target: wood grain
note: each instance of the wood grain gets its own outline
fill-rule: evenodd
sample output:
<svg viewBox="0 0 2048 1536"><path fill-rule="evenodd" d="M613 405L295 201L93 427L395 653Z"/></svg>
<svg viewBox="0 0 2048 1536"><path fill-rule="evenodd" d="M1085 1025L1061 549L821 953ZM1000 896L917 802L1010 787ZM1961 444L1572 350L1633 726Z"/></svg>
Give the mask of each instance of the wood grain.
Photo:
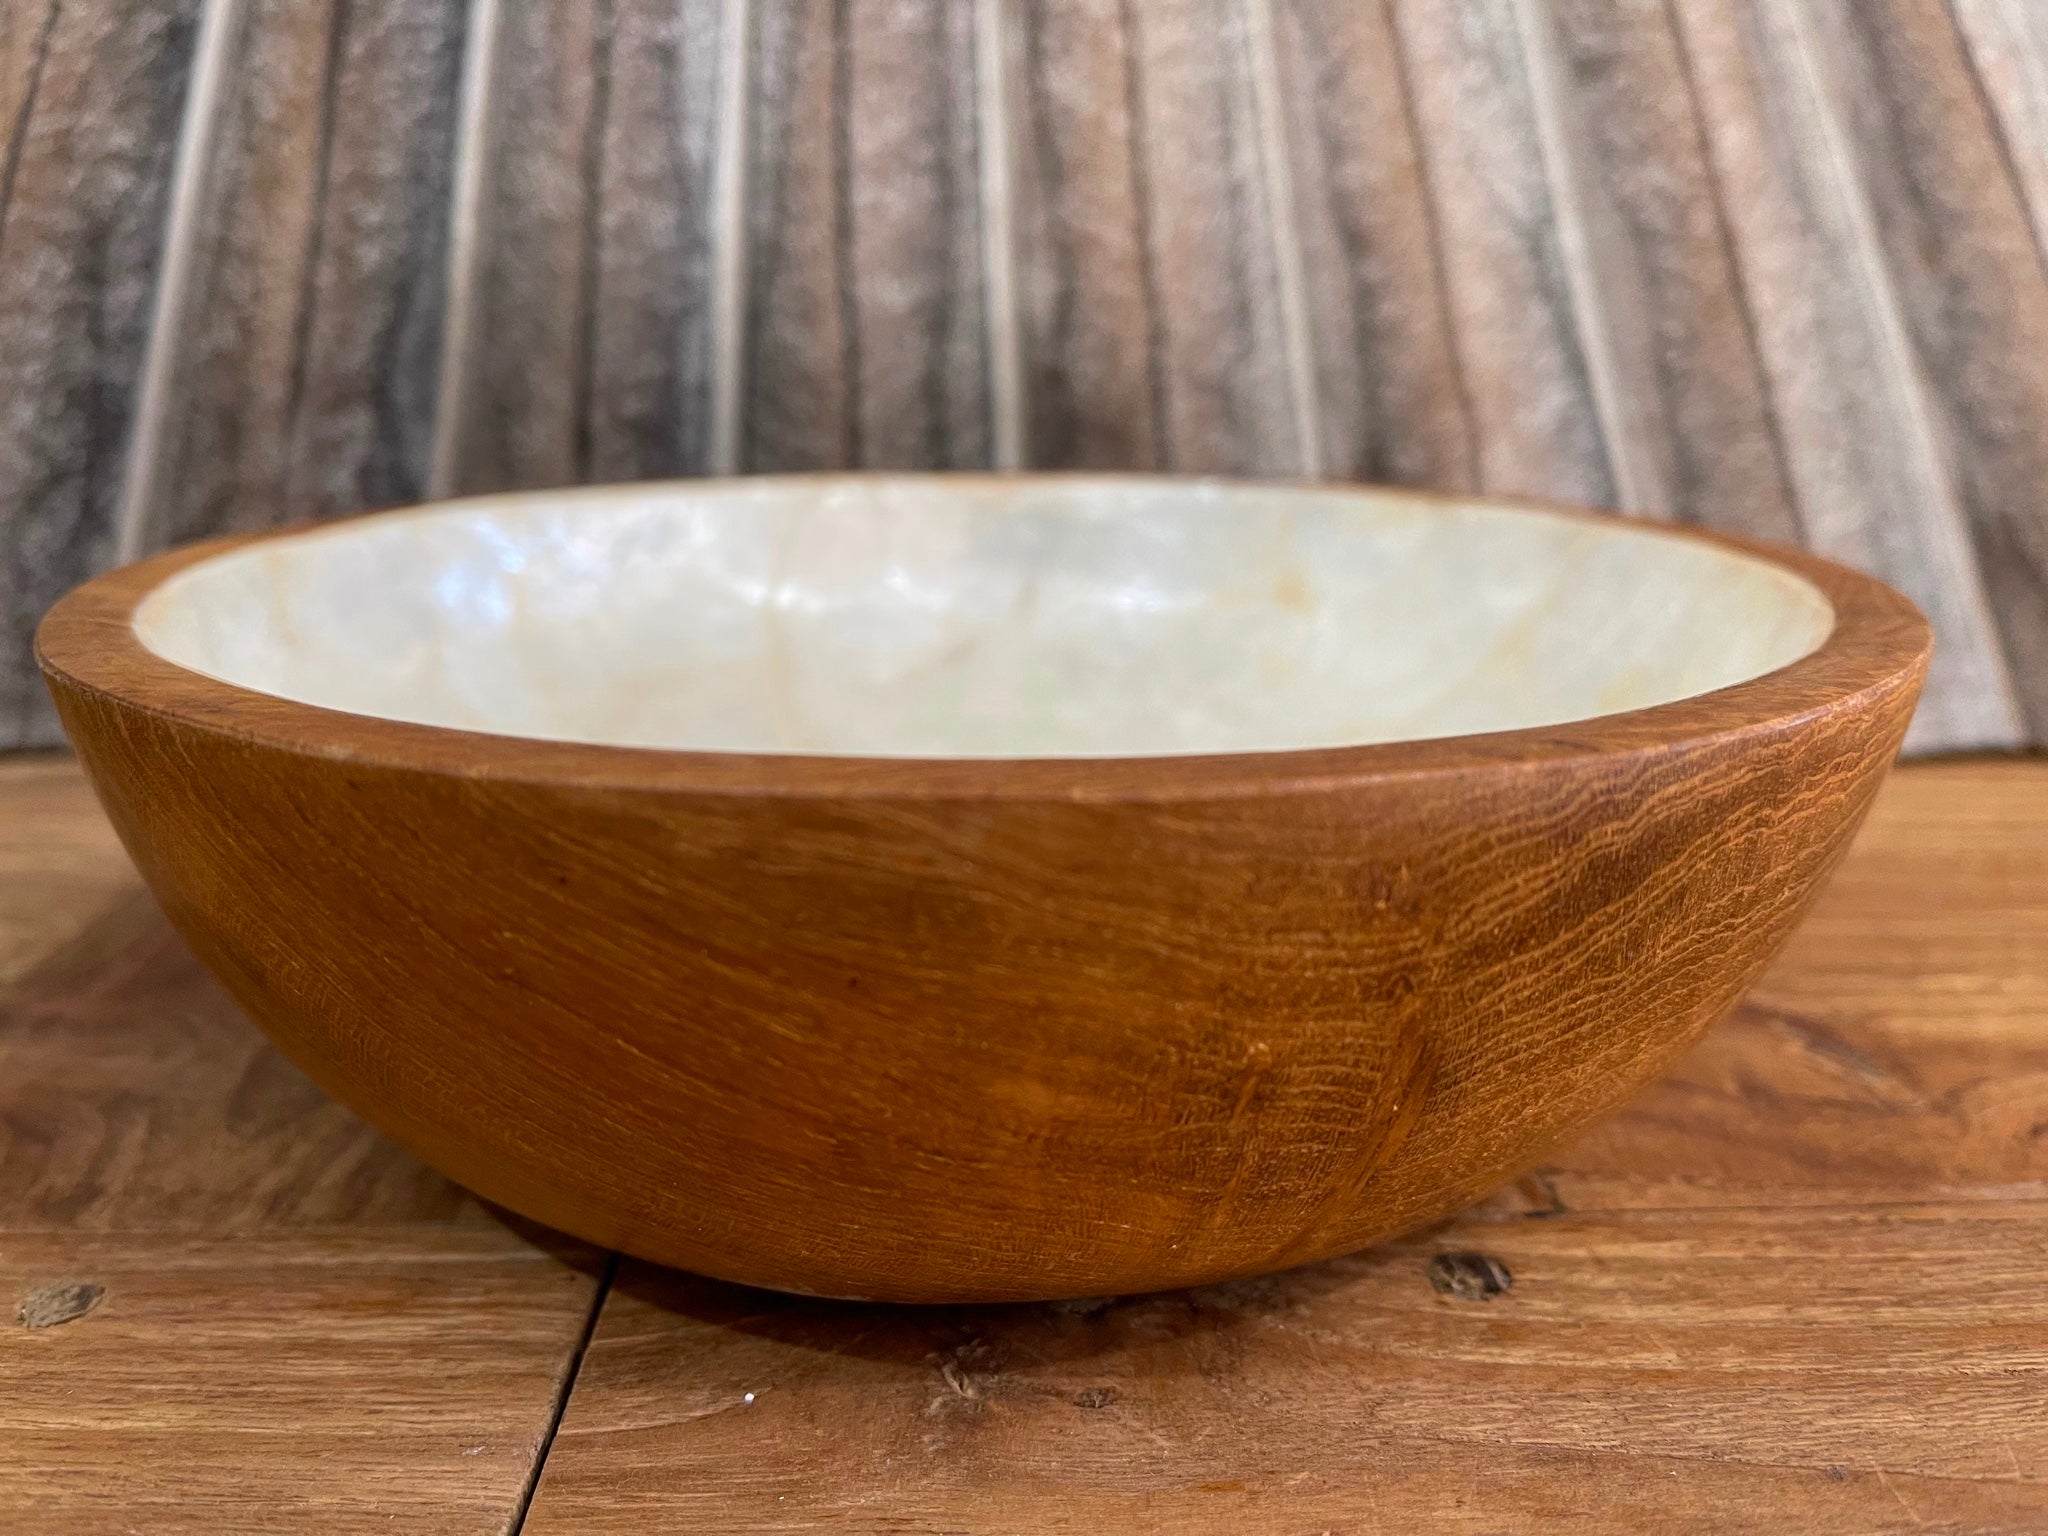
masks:
<svg viewBox="0 0 2048 1536"><path fill-rule="evenodd" d="M30 659L30 637L39 614L67 588L112 560L122 454L150 309L150 284L158 254L169 162L192 43L196 0L171 5L11 5L1 57L12 114L0 120L0 420L0 749L56 742L56 721Z"/></svg>
<svg viewBox="0 0 2048 1536"><path fill-rule="evenodd" d="M72 937L135 882L132 866L102 817L75 761L67 755L23 755L0 758L0 800L9 810L0 827L0 989L6 986L48 953Z"/></svg>
<svg viewBox="0 0 2048 1536"><path fill-rule="evenodd" d="M285 496L292 516L317 516L416 499L426 494L445 288L454 109L464 17L458 0L427 4L350 0L340 53L317 259L308 272L306 340Z"/></svg>
<svg viewBox="0 0 2048 1536"><path fill-rule="evenodd" d="M1114 466L1294 475L1303 469L1301 425L1294 417L1279 299L1269 190L1264 184L1242 9L1221 0L1179 5L1135 0L1084 0L1064 6L1011 6L1018 153L1017 186L1028 461L1042 467Z"/></svg>
<svg viewBox="0 0 2048 1536"><path fill-rule="evenodd" d="M711 282L721 9L716 0L614 0L608 100L600 162L589 434L591 479L606 481L702 473L710 466L713 354Z"/></svg>
<svg viewBox="0 0 2048 1536"><path fill-rule="evenodd" d="M1691 700L1535 731L1331 750L1161 759L916 760L677 753L486 736L329 711L231 687L148 652L129 625L135 603L195 557L188 552L104 577L54 610L40 637L52 684L117 826L180 927L253 1015L323 1085L466 1184L540 1220L657 1261L804 1292L904 1300L986 1300L1158 1287L1253 1273L1352 1248L1455 1210L1630 1093L1733 1004L1783 938L1860 817L1902 734L1925 659L1925 626L1895 593L1838 568L1786 555L1836 606L1834 634L1791 667Z"/></svg>
<svg viewBox="0 0 2048 1536"><path fill-rule="evenodd" d="M1573 302L1581 332L1602 349L1612 400L1601 407L1610 452L1628 471L1621 502L1658 515L1793 543L1801 531L1769 411L1768 396L1680 49L1667 7L1644 0L1517 0L1532 70L1540 70L1556 122L1549 180L1570 213L1560 216L1569 261L1581 271Z"/></svg>
<svg viewBox="0 0 2048 1536"><path fill-rule="evenodd" d="M1072 6L1008 6L1017 164L1015 183L1026 456L1030 463L1071 467L1161 468L1165 455L1159 412L1153 308L1142 221L1143 167L1133 136L1132 70L1125 8L1114 0L1079 0Z"/></svg>
<svg viewBox="0 0 2048 1536"><path fill-rule="evenodd" d="M2048 1384L2035 1342L2048 1311L2027 1278L2038 1264L2041 1203L1861 1212L1670 1212L1467 1220L1432 1236L1265 1280L1178 1294L1050 1307L916 1311L821 1306L630 1267L612 1292L529 1516L533 1535L648 1531L1269 1532L1344 1530L1743 1532L1764 1523L1847 1536L1939 1529L2031 1533L2048 1517ZM1508 1268L1512 1290L1489 1303L1438 1295L1425 1276L1434 1254L1478 1246Z"/></svg>
<svg viewBox="0 0 2048 1536"><path fill-rule="evenodd" d="M1586 350L1541 145L1546 130L1515 8L1517 0L1487 0L1461 7L1393 0L1391 8L1415 107L1465 391L1476 429L1479 486L1493 493L1542 495L1605 506L1616 505L1621 489L1603 432L1593 370L1602 360Z"/></svg>
<svg viewBox="0 0 2048 1536"><path fill-rule="evenodd" d="M610 1297L523 1529L533 1532L1156 1530L1249 1533L1365 1529L1748 1532L1763 1524L1854 1536L1943 1528L2028 1534L2048 1519L2048 1433L2038 1272L2048 1161L2034 1127L2048 1102L2048 764L2021 760L1912 766L1892 776L1833 884L1745 1008L1634 1104L1505 1196L1427 1236L1271 1279L1135 1300L913 1311L785 1299L629 1265ZM0 1184L0 1521L38 1532L421 1529L505 1529L537 1434L522 1404L551 1390L565 1272L534 1249L502 1250L474 1208L442 1228L450 1208L396 1157L362 1159L307 1200L291 1186L337 1144L324 1117L303 1149L305 1087L277 1096L284 1068L249 1071L253 1037L145 907L129 902L27 987L50 1043L24 1072L0 1023L0 1135L14 1135L13 1089L64 1058L81 1131L103 1115L120 1145L148 1121L150 1157L69 1158L104 1181L71 1215L48 1180ZM0 768L0 849L10 859L50 848L35 890L108 837L70 765L47 759ZM1470 1302L1433 1288L1430 1262L1458 1250L1488 1254L1512 1277L1506 1295ZM84 1317L36 1332L12 1321L19 1299L68 1280L107 1288ZM164 1208L170 1231L94 1230Z"/></svg>
<svg viewBox="0 0 2048 1536"><path fill-rule="evenodd" d="M188 952L123 864L75 766L56 759L0 769L0 937L19 941L11 910L16 889L87 926L0 989L0 1444L0 1528L63 1536L119 1530L326 1533L388 1526L483 1534L513 1527L598 1293L602 1262L587 1249L504 1221L369 1131L278 1058ZM98 1303L68 1320L29 1329L16 1314L24 1300L64 1284L98 1288Z"/></svg>
<svg viewBox="0 0 2048 1536"><path fill-rule="evenodd" d="M1876 224L1954 483L1967 516L1986 593L2028 729L2034 739L2048 740L2048 520L2041 497L2048 470L2048 288L2009 161L1942 0L1878 0L1869 4L1811 0L1816 33L1841 70L1848 125L1865 172Z"/></svg>
<svg viewBox="0 0 2048 1536"><path fill-rule="evenodd" d="M1927 764L1890 780L1843 870L1748 1002L1665 1079L1574 1147L1568 1159L1546 1175L1556 1196L1573 1209L1661 1206L1773 1206L2048 1197L2048 1140L2037 1132L2048 1093L2048 894L2048 764L2014 760Z"/></svg>
<svg viewBox="0 0 2048 1536"><path fill-rule="evenodd" d="M1337 6L1292 0L1276 8L1279 64L1292 167L1320 407L1320 472L1335 478L1469 489L1476 484L1475 450L1437 264L1434 229L1405 77L1384 5Z"/></svg>
<svg viewBox="0 0 2048 1536"><path fill-rule="evenodd" d="M421 497L430 453L452 122L462 18L458 0L423 6L386 0L328 0L312 5L253 0L243 16L210 149L210 167L182 333L173 344L175 390L159 444L164 463L152 477L154 504L140 508L143 548L161 548L225 530L255 528Z"/></svg>
<svg viewBox="0 0 2048 1536"><path fill-rule="evenodd" d="M491 1535L513 1528L593 1295L593 1277L500 1230L463 1227L425 1237L416 1232L266 1233L226 1238L8 1231L0 1257L0 1296L8 1304L50 1282L90 1276L106 1297L82 1319L39 1331L0 1321L0 1428L10 1450L0 1461L0 1521L40 1536L83 1536L134 1529L207 1536L224 1530L274 1536L398 1529Z"/></svg>
<svg viewBox="0 0 2048 1536"><path fill-rule="evenodd" d="M591 0L535 9L496 0L239 0L222 112L195 148L202 196L134 481L136 547L462 489L804 465L977 465L998 455L1049 466L1270 470L1547 492L1806 543L1899 582L1932 613L1943 642L1914 750L2018 745L2048 732L2048 589L2041 538L2043 254L2048 245L2048 24L2031 0L1490 0L1466 7L1312 0L961 1ZM0 16L0 505L0 744L54 744L57 725L27 663L27 631L59 591L109 560L199 5L22 0ZM459 150L480 175L479 238L450 260ZM453 145L465 49L491 85L475 142ZM467 35L473 14L502 19L490 46Z"/></svg>
<svg viewBox="0 0 2048 1536"><path fill-rule="evenodd" d="M1190 3L1133 5L1129 12L1135 146L1148 205L1142 225L1149 284L1156 298L1153 336L1167 469L1297 475L1305 470L1300 427L1293 414L1278 289L1272 196L1262 177L1242 6L1223 0L1194 0Z"/></svg>
<svg viewBox="0 0 2048 1536"><path fill-rule="evenodd" d="M458 383L452 421L454 473L450 489L461 492L574 483L588 478L592 459L590 416L597 317L598 251L614 38L614 0L568 0L559 4L502 6L491 67L489 116L474 152L484 156L485 177L475 269L450 278L473 287L473 316L464 354L453 363Z"/></svg>
<svg viewBox="0 0 2048 1536"><path fill-rule="evenodd" d="M2048 15L2028 0L1949 0L1949 11L1967 45L1975 78L1995 119L2008 169L2029 213L2037 255L2048 252Z"/></svg>
<svg viewBox="0 0 2048 1536"><path fill-rule="evenodd" d="M912 0L867 4L758 0L747 171L750 213L745 228L748 285L742 346L742 466L761 471L839 467L972 468L990 462L992 428L983 291L972 7Z"/></svg>
<svg viewBox="0 0 2048 1536"><path fill-rule="evenodd" d="M1906 768L1893 776L1829 890L1747 1006L1638 1100L1511 1194L1424 1238L1267 1280L1149 1299L921 1312L797 1303L628 1266L607 1305L528 1519L528 1532L1161 1530L1268 1533L1322 1529L1730 1533L1766 1526L1855 1536L1936 1529L2031 1533L2048 1520L2048 1406L2034 1270L2048 1201L2048 1147L2031 1131L2048 1100L2048 764L1966 762ZM1513 1277L1508 1294L1481 1303L1438 1294L1426 1277L1433 1256L1462 1249L1496 1257Z"/></svg>
<svg viewBox="0 0 2048 1536"><path fill-rule="evenodd" d="M212 1235L291 1227L494 1226L472 1199L371 1131L290 1067L250 1025L168 925L131 873L115 902L76 939L14 985L0 1018L7 1068L4 1142L0 1142L0 1230ZM143 1061L149 1063L146 1093L134 1080Z"/></svg>
<svg viewBox="0 0 2048 1536"><path fill-rule="evenodd" d="M1775 0L1741 8L1702 0L1675 3L1753 315L1803 524L1811 546L1886 577L1914 597L1929 614L1939 640L1928 695L1911 740L1920 747L2009 746L2021 740L2022 724L1952 467L1942 452L1930 397L1916 364L1897 280L1887 261L1871 193L1872 173L1849 124L1844 63L1816 19L1815 0Z"/></svg>

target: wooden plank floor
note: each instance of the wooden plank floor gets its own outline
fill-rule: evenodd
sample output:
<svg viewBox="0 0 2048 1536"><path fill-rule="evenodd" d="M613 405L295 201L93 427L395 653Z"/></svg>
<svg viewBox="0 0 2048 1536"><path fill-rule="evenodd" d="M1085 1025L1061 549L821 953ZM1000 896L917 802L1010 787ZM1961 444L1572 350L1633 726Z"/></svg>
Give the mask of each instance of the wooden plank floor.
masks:
<svg viewBox="0 0 2048 1536"><path fill-rule="evenodd" d="M516 1230L367 1130L281 1061L198 966L141 889L69 761L20 759L0 763L0 1532L39 1536L110 1533L498 1532L515 1529L597 1296L606 1259L556 1236Z"/></svg>
<svg viewBox="0 0 2048 1536"><path fill-rule="evenodd" d="M1513 1188L1443 1229L1278 1278L1181 1294L1040 1307L908 1310L783 1299L625 1263L501 1220L366 1132L283 1064L225 1002L134 885L68 763L0 762L0 1526L0 1530L702 1532L1475 1532L2041 1532L2048 1521L2048 921L2048 760L1919 764L1895 775L1845 869L1752 1001L1631 1107Z"/></svg>

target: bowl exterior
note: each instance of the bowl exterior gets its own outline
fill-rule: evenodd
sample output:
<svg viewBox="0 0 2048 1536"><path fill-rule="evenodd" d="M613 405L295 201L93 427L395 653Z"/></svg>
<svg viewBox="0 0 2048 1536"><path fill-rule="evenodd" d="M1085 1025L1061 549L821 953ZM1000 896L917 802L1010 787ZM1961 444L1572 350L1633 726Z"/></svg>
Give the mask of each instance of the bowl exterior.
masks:
<svg viewBox="0 0 2048 1536"><path fill-rule="evenodd" d="M1459 1209L1625 1098L1738 1000L1777 949L1851 836L1899 745L1925 664L1920 659L1826 707L1674 743L1464 755L1447 768L1278 776L1258 792L1201 778L1145 795L763 792L489 771L488 737L472 774L380 761L205 722L50 668L63 718L120 833L167 910L203 958L295 1063L369 1120L485 1197L599 1243L732 1280L804 1292L912 1302L1110 1294L1216 1280L1337 1254Z"/></svg>

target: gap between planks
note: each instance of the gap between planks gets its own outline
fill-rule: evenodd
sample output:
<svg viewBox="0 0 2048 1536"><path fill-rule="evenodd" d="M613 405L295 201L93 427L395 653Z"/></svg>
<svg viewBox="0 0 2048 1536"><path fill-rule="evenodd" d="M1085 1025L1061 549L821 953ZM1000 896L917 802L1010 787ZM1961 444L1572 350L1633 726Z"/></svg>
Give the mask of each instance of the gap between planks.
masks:
<svg viewBox="0 0 2048 1536"><path fill-rule="evenodd" d="M524 1527L545 1468L620 1267L621 1257L615 1250L607 1254L581 1328L564 1367L561 1380L520 1493L505 1528L506 1536L519 1536Z"/></svg>

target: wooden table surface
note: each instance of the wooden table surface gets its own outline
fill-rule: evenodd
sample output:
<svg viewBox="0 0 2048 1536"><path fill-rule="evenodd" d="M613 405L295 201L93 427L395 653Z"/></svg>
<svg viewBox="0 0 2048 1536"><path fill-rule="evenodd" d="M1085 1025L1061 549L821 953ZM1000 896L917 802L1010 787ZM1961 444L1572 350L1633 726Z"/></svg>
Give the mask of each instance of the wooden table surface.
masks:
<svg viewBox="0 0 2048 1536"><path fill-rule="evenodd" d="M1343 1532L2048 1532L2048 760L1967 760L1901 769L1826 898L1750 1002L1637 1103L1517 1186L1446 1227L1342 1261L1205 1291L1077 1304L922 1311L802 1302L623 1263L487 1210L356 1124L275 1055L192 960L140 887L67 760L0 759L0 1531L11 1533L640 1532Z"/></svg>

